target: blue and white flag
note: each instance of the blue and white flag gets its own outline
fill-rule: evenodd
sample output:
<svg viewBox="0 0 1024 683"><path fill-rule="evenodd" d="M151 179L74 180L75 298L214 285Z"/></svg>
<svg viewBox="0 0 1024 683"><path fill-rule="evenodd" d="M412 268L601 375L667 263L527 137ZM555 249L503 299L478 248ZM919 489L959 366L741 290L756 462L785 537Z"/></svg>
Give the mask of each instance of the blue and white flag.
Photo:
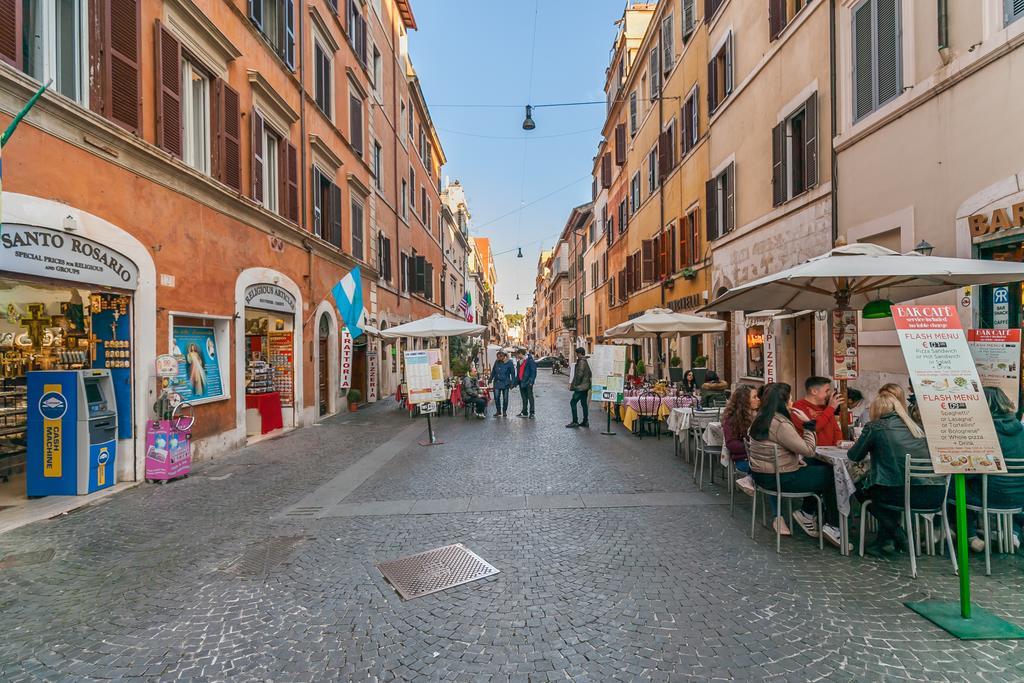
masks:
<svg viewBox="0 0 1024 683"><path fill-rule="evenodd" d="M344 325L349 331L353 338L359 337L363 332L363 328L366 323L366 311L363 301L363 296L361 280L361 269L357 266L334 286L331 291L336 307Z"/></svg>

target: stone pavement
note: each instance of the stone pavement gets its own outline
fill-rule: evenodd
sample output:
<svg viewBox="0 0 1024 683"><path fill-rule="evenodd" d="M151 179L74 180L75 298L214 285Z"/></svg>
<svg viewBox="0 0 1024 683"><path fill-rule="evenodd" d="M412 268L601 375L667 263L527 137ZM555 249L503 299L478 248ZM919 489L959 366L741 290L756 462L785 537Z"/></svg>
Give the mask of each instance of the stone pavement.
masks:
<svg viewBox="0 0 1024 683"><path fill-rule="evenodd" d="M191 478L164 486L144 485L67 516L0 535L0 610L5 628L0 644L0 681L106 679L276 681L369 680L840 680L1024 680L1024 645L1012 641L961 643L902 607L904 600L955 598L957 584L944 557L925 557L915 581L905 557L889 561L846 558L803 537L784 539L782 555L774 553L774 537L759 527L755 540L749 539L749 502L743 498L733 518L719 488L697 492L685 465L673 457L671 441L600 436L596 418L590 432L565 430L568 396L562 379L543 374L538 389L538 420L437 418L441 447L419 447L424 421L413 423L389 401L203 464ZM496 576L403 603L374 564L451 543L462 543L500 570ZM1024 624L1021 559L997 557L990 578L975 559L974 600L1007 618ZM36 563L13 567L10 558L41 551Z"/></svg>

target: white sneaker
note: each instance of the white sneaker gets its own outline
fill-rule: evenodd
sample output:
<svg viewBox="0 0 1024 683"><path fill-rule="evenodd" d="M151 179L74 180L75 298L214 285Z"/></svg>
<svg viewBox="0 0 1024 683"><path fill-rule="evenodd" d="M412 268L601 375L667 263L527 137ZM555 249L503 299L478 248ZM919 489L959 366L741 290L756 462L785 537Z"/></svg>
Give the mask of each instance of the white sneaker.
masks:
<svg viewBox="0 0 1024 683"><path fill-rule="evenodd" d="M773 521L773 531L777 532L782 536L791 536L791 532L785 520L782 516L776 516Z"/></svg>
<svg viewBox="0 0 1024 683"><path fill-rule="evenodd" d="M826 541L838 548L842 548L841 537L841 533L838 527L826 524L822 526L822 532ZM852 553L852 543L848 543L847 551Z"/></svg>
<svg viewBox="0 0 1024 683"><path fill-rule="evenodd" d="M801 510L793 511L792 517L799 527L812 538L818 539L819 533L816 516L808 514Z"/></svg>
<svg viewBox="0 0 1024 683"><path fill-rule="evenodd" d="M747 495L751 497L755 496L755 489L753 480L751 476L746 476L736 481L736 485Z"/></svg>

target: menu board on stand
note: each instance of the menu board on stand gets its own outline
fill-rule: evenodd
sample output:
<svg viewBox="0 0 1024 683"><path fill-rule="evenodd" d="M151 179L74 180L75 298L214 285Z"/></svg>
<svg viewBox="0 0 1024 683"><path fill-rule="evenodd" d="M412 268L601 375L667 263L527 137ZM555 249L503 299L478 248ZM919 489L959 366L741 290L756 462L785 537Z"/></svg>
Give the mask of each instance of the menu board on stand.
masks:
<svg viewBox="0 0 1024 683"><path fill-rule="evenodd" d="M606 430L601 434L608 435L616 434L611 429L611 414L614 406L623 400L624 380L626 365L626 350L624 346L618 345L596 345L589 362L591 367L592 377L591 400L607 402L607 421Z"/></svg>
<svg viewBox="0 0 1024 683"><path fill-rule="evenodd" d="M447 399L446 394L441 351L437 349L427 349L425 350L408 350L404 352L406 382L408 387L408 401L410 405L419 405L434 404L420 410L427 415L429 442L419 444L427 447L444 443L437 441L432 427L431 414L436 412L436 403Z"/></svg>
<svg viewBox="0 0 1024 683"><path fill-rule="evenodd" d="M1012 329L968 329L968 342L975 366L983 386L997 387L1003 390L1016 410L1020 392L1021 328Z"/></svg>

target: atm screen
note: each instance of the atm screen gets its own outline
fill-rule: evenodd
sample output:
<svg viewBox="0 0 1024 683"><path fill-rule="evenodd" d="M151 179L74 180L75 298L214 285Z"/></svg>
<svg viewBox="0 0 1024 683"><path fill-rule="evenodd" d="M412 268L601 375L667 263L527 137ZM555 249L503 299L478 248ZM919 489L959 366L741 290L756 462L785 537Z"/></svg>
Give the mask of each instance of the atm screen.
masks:
<svg viewBox="0 0 1024 683"><path fill-rule="evenodd" d="M101 391L97 382L85 381L85 388L86 396L88 404L102 404L104 401Z"/></svg>

